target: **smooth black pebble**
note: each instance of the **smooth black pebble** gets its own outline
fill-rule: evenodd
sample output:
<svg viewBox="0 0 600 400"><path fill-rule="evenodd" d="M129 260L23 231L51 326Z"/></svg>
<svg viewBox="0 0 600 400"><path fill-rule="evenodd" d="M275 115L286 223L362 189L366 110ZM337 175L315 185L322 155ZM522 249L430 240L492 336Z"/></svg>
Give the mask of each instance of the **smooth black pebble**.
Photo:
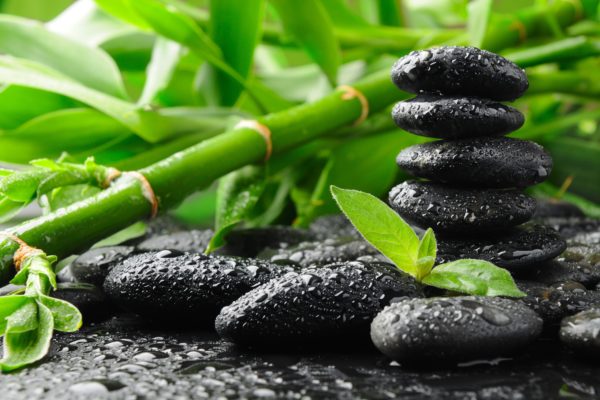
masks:
<svg viewBox="0 0 600 400"><path fill-rule="evenodd" d="M350 238L361 239L362 237L345 215L341 214L337 214L335 215L330 215L319 217L312 222L308 228L310 232L314 234L316 240L322 240L336 238Z"/></svg>
<svg viewBox="0 0 600 400"><path fill-rule="evenodd" d="M593 308L563 319L560 330L560 339L566 346L574 350L576 353L585 357L592 357L597 358L600 354L600 308Z"/></svg>
<svg viewBox="0 0 600 400"><path fill-rule="evenodd" d="M544 219L549 218L584 218L585 216L584 212L575 204L565 201L549 198L537 200L537 206L534 218Z"/></svg>
<svg viewBox="0 0 600 400"><path fill-rule="evenodd" d="M424 94L409 100L397 103L392 111L392 117L398 127L418 135L429 137L452 139L495 136L507 134L520 128L524 122L524 115L516 109L490 100L471 97L448 97Z"/></svg>
<svg viewBox="0 0 600 400"><path fill-rule="evenodd" d="M532 267L531 272L526 275L527 279L550 285L570 281L580 283L588 289L593 289L600 281L600 265L593 266L585 262L563 261L561 257L545 263L541 263Z"/></svg>
<svg viewBox="0 0 600 400"><path fill-rule="evenodd" d="M191 252L200 253L204 251L213 235L213 230L184 230L186 231L181 231L152 236L138 244L137 249L142 252L168 250L175 250L183 252Z"/></svg>
<svg viewBox="0 0 600 400"><path fill-rule="evenodd" d="M500 101L513 100L521 96L528 89L528 81L524 70L505 58L491 52L471 47L449 46L411 52L398 60L392 68L392 81L402 90L413 93L437 93L447 95L470 96L487 98Z"/></svg>
<svg viewBox="0 0 600 400"><path fill-rule="evenodd" d="M559 256L566 248L565 240L556 231L549 227L532 223L527 223L512 229L499 235L485 236L468 236L463 237L455 235L438 237L438 262L442 263L465 258L482 259L501 267L506 268L514 272L526 270L543 262Z"/></svg>
<svg viewBox="0 0 600 400"><path fill-rule="evenodd" d="M542 331L542 321L530 308L511 300L499 298L466 296L464 297L417 299L406 300L395 303L384 309L373 321L371 328L371 337L376 347L383 353L404 365L435 365L504 355L522 347L534 340Z"/></svg>
<svg viewBox="0 0 600 400"><path fill-rule="evenodd" d="M396 160L398 165L413 176L430 179L439 182L478 187L503 188L521 188L537 184L545 180L552 170L552 160L549 154L539 145L533 142L503 137L504 138L481 138L431 142L412 146L401 151Z"/></svg>
<svg viewBox="0 0 600 400"><path fill-rule="evenodd" d="M92 321L98 321L107 318L113 312L115 308L110 302L102 291L96 286L86 283L62 283L58 284L57 290L52 292L50 296L69 302L78 308L82 315L84 323Z"/></svg>
<svg viewBox="0 0 600 400"><path fill-rule="evenodd" d="M135 253L135 248L130 246L109 246L91 249L79 256L67 267L76 281L88 283L101 287L105 278L113 267Z"/></svg>
<svg viewBox="0 0 600 400"><path fill-rule="evenodd" d="M105 292L115 303L125 309L155 320L174 320L181 324L203 325L212 323L215 317L222 307L230 303L252 288L292 270L290 267L277 266L267 262L229 257L209 256L165 250L160 252L142 253L129 258L111 270L104 283Z"/></svg>
<svg viewBox="0 0 600 400"><path fill-rule="evenodd" d="M428 182L406 181L394 187L389 194L389 203L403 218L423 228L432 227L435 231L471 234L486 232L494 232L524 223L530 219L535 210L535 200L529 196L515 190L489 189L476 189L456 188L443 184Z"/></svg>
<svg viewBox="0 0 600 400"><path fill-rule="evenodd" d="M261 252L268 248L273 249L283 248L295 245L301 242L315 240L315 235L307 230L285 226L271 226L262 228L253 228L234 230L227 235L225 246L217 250L215 254L236 256L241 257L255 257Z"/></svg>
<svg viewBox="0 0 600 400"><path fill-rule="evenodd" d="M273 280L249 292L222 310L215 322L216 329L220 336L235 343L254 346L271 346L280 345L291 346L309 344L329 346L343 342L353 342L368 339L369 324L376 314L393 299L401 297L422 297L422 290L413 278L401 272L389 264L381 263L348 262L317 268L311 268L288 274Z"/></svg>

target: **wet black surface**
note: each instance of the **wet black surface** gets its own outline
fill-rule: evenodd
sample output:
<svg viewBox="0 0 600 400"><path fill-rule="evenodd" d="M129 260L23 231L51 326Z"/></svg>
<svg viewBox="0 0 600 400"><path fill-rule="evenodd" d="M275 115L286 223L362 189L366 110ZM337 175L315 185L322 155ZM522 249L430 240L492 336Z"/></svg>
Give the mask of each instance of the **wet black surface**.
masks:
<svg viewBox="0 0 600 400"><path fill-rule="evenodd" d="M122 399L282 398L297 399L390 399L397 398L420 399L516 399L595 398L600 392L600 366L579 360L553 340L541 340L517 357L499 359L471 364L450 370L442 369L430 371L405 369L381 355L373 348L355 346L347 351L310 353L255 353L244 351L218 339L215 333L203 331L165 331L164 327L148 327L133 317L122 316L103 323L89 326L74 334L56 334L49 357L35 367L0 377L1 398L7 400L28 399L94 399L99 398Z"/></svg>

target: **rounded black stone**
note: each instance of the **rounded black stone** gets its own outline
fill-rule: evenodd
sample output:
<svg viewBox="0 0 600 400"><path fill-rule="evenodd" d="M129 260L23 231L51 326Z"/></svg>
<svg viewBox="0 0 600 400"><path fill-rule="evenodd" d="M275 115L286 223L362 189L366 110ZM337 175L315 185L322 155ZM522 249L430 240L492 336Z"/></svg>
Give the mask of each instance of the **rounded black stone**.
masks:
<svg viewBox="0 0 600 400"><path fill-rule="evenodd" d="M312 222L309 227L309 231L315 235L316 240L322 240L336 238L350 238L361 239L362 237L345 215L341 214L337 214L335 215L330 215L319 217Z"/></svg>
<svg viewBox="0 0 600 400"><path fill-rule="evenodd" d="M199 324L212 323L220 309L256 286L292 270L290 267L277 266L267 262L229 257L211 257L200 254L165 251L144 253L130 257L112 269L104 283L104 291L115 303L125 309L156 320L166 319L185 324Z"/></svg>
<svg viewBox="0 0 600 400"><path fill-rule="evenodd" d="M565 261L561 256L556 259L548 262L538 264L532 267L530 272L527 275L527 279L550 285L557 284L569 281L580 283L585 287L592 290L600 281L600 265L596 266L590 264L586 262L579 262Z"/></svg>
<svg viewBox="0 0 600 400"><path fill-rule="evenodd" d="M549 154L539 145L533 142L503 137L504 138L480 138L446 141L444 140L415 145L401 151L396 160L399 166L414 176L430 179L434 181L468 186L498 188L527 187L544 181L550 173L552 168L552 160Z"/></svg>
<svg viewBox="0 0 600 400"><path fill-rule="evenodd" d="M403 364L436 364L463 361L502 355L523 347L535 339L542 331L542 321L531 309L515 301L499 298L466 296L464 297L419 299L404 300L393 304L383 310L373 321L371 328L371 337L375 345L381 352Z"/></svg>
<svg viewBox="0 0 600 400"><path fill-rule="evenodd" d="M88 283L101 287L106 276L113 267L121 262L126 258L134 254L136 248L129 246L110 246L91 249L77 257L68 268L76 281Z"/></svg>
<svg viewBox="0 0 600 400"><path fill-rule="evenodd" d="M268 226L270 227L239 229L231 232L227 235L225 246L217 250L215 254L236 256L241 257L256 257L258 254L266 249L276 249L284 247L292 246L305 241L315 240L315 235L307 230L286 226Z"/></svg>
<svg viewBox="0 0 600 400"><path fill-rule="evenodd" d="M414 51L399 59L392 68L392 80L400 89L413 93L436 93L450 95L482 97L500 101L513 100L521 96L528 89L528 82L525 72L511 61L491 52L471 47L452 47L435 48L426 50Z"/></svg>
<svg viewBox="0 0 600 400"><path fill-rule="evenodd" d="M349 262L317 268L311 268L282 276L254 289L223 309L216 319L215 326L220 336L236 343L255 346L283 344L289 345L306 344L332 345L341 341L355 341L368 339L369 324L375 315L395 297L422 297L422 291L414 279L398 270L390 264L380 263Z"/></svg>
<svg viewBox="0 0 600 400"><path fill-rule="evenodd" d="M454 236L438 237L438 250L437 257L439 263L450 262L458 259L469 258L485 260L512 271L521 271L537 265L545 261L550 260L560 255L567 248L564 240L556 231L549 227L532 223L528 223L498 235L488 236L464 236L466 237Z"/></svg>
<svg viewBox="0 0 600 400"><path fill-rule="evenodd" d="M175 250L185 252L195 252L200 253L205 250L213 234L213 230L187 230L183 231L173 232L149 237L137 245L137 249L140 251L150 251Z"/></svg>
<svg viewBox="0 0 600 400"><path fill-rule="evenodd" d="M114 311L114 307L108 300L105 294L96 286L86 283L74 282L76 283L59 283L57 290L50 293L53 297L66 301L77 307L82 314L83 320L85 322L101 320L108 317Z"/></svg>
<svg viewBox="0 0 600 400"><path fill-rule="evenodd" d="M516 130L524 124L524 115L516 109L491 100L469 97L444 97L433 95L420 95L415 98L397 103L392 111L392 116L396 124L404 130L423 136L449 139L496 136L506 134Z"/></svg>
<svg viewBox="0 0 600 400"><path fill-rule="evenodd" d="M484 232L494 232L524 223L531 218L535 210L535 200L528 196L516 190L456 188L443 184L428 182L406 181L392 189L389 194L389 203L403 218L423 228L431 227L436 231L472 234Z"/></svg>
<svg viewBox="0 0 600 400"><path fill-rule="evenodd" d="M600 353L600 308L588 309L577 314L564 319L561 323L560 334L561 341L568 347L574 350L579 354L585 357L597 357Z"/></svg>
<svg viewBox="0 0 600 400"><path fill-rule="evenodd" d="M546 218L585 218L584 212L576 205L572 203L551 198L545 199L538 199L536 211L533 218L545 219Z"/></svg>

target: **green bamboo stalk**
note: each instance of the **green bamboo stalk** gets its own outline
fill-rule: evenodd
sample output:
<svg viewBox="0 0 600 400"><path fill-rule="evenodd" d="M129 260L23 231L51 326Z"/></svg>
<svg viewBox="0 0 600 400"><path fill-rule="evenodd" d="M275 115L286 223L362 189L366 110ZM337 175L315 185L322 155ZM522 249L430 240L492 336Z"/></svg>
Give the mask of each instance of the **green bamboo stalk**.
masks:
<svg viewBox="0 0 600 400"><path fill-rule="evenodd" d="M141 182L135 178L124 176L116 181L111 187L95 196L79 202L50 214L30 220L7 231L19 237L30 245L61 258L85 249L94 243L150 215L151 206L144 193ZM231 130L193 146L139 171L148 179L159 201L160 209L165 210L178 204L190 194L208 185L217 178L243 166L264 161L267 142L253 129L243 128ZM336 91L316 102L299 106L263 117L260 121L270 129L274 155L300 145L336 129L354 122L361 114L362 109L358 99L342 99L343 92ZM388 71L382 71L357 83L354 87L367 98L371 112L379 111L403 96L390 81ZM0 242L0 284L6 283L14 274L12 259L18 245L9 239L5 239Z"/></svg>
<svg viewBox="0 0 600 400"><path fill-rule="evenodd" d="M559 93L597 99L600 98L600 86L595 75L587 72L571 70L572 71L562 71L528 72L528 77L530 85L527 94L529 95L553 93Z"/></svg>

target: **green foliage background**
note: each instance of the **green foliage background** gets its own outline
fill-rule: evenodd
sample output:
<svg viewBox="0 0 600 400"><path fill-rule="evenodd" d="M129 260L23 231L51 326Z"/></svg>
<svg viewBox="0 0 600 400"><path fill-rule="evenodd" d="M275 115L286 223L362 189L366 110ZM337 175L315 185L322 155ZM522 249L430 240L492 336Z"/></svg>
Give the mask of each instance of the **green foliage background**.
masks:
<svg viewBox="0 0 600 400"><path fill-rule="evenodd" d="M529 93L514 104L526 114L527 125L512 135L541 142L552 154L556 165L549 181L531 190L539 196L561 197L579 204L589 215L600 216L600 135L598 126L600 89L600 24L598 0L347 0L191 0L2 0L0 10L0 162L22 169L34 158L57 158L67 151L66 161L80 162L93 155L98 163L124 169L138 169L223 131L242 118L282 110L323 96L341 84L349 84L374 71L389 69L394 60L412 50L443 44L474 45L501 53L526 68L531 82ZM250 180L246 170L223 178L220 191L216 185L196 194L176 211L182 219L211 224L216 210L236 209L236 213L217 213L217 225L288 223L304 225L317 216L338 211L327 190L331 184L384 195L392 184L405 178L396 167L393 159L400 149L423 139L394 128L387 112L373 115L360 127L346 127L329 137L294 150L253 174L260 182ZM231 201L242 201L241 209L232 206Z"/></svg>

